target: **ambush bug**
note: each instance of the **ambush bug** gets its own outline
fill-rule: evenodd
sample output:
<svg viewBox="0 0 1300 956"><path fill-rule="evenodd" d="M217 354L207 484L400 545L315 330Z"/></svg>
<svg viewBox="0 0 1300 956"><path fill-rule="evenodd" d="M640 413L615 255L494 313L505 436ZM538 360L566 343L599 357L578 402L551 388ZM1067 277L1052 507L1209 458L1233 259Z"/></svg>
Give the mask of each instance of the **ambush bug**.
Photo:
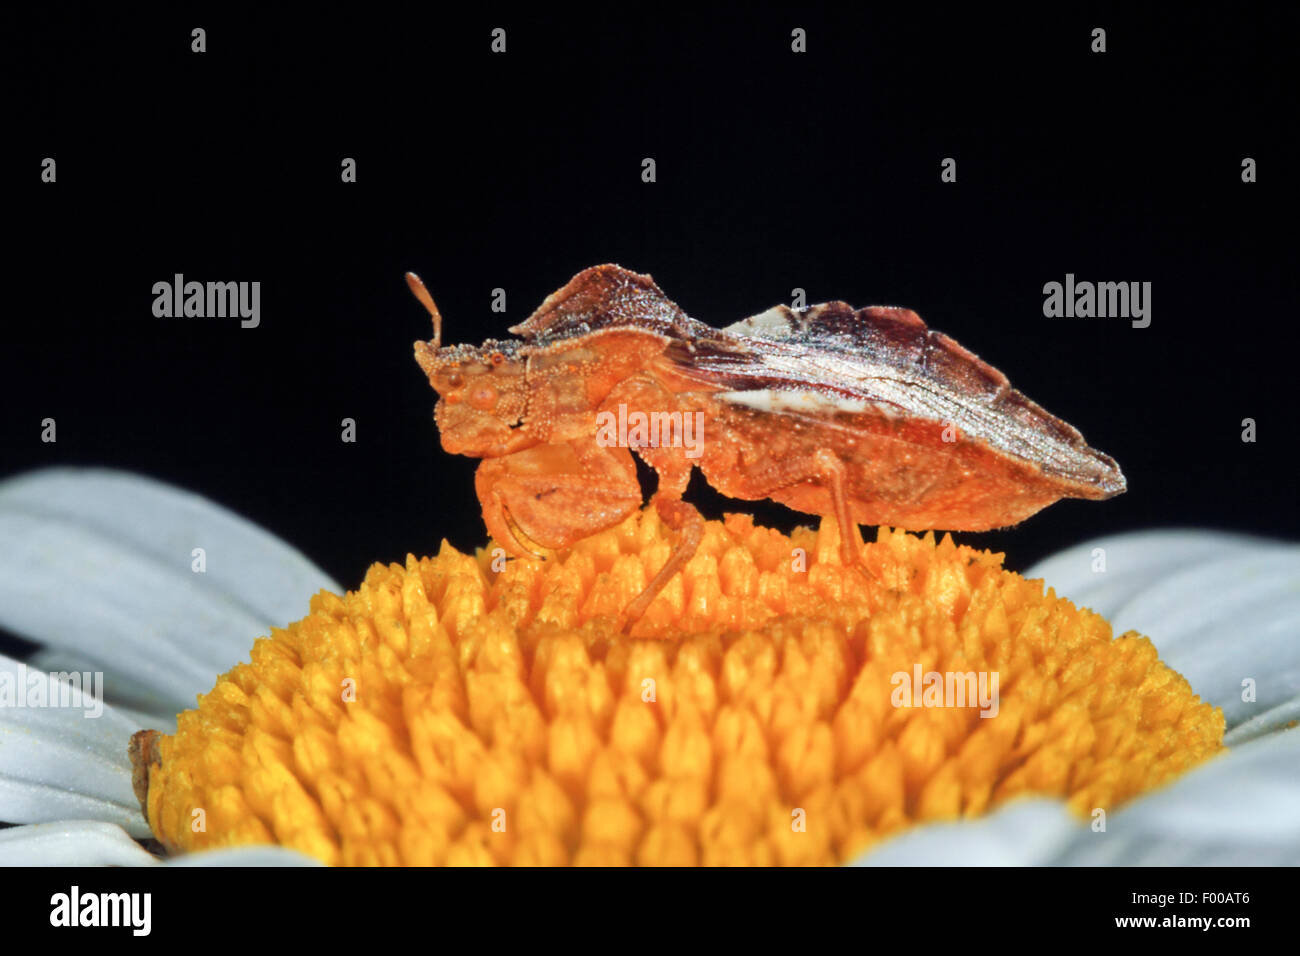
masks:
<svg viewBox="0 0 1300 956"><path fill-rule="evenodd" d="M408 285L433 318L434 339L415 343L415 357L439 396L434 415L445 451L481 459L475 485L488 531L511 555L540 557L617 524L643 504L632 453L639 455L658 475L653 504L678 541L662 568L622 614L628 630L696 551L703 532L703 516L682 497L695 466L720 493L744 500L772 499L800 511L837 520L844 564L862 567L860 523L916 530L984 530L1014 525L1062 497L1105 499L1125 491L1125 480L1114 460L1088 446L1079 432L1014 390L1004 375L906 309L874 306L856 310L838 300L796 311L781 305L718 330L689 317L650 278L613 265L600 265L581 272L511 331L518 339L443 347L441 316L419 277L407 272ZM702 415L703 439L693 455L672 443L598 441L600 415Z"/></svg>

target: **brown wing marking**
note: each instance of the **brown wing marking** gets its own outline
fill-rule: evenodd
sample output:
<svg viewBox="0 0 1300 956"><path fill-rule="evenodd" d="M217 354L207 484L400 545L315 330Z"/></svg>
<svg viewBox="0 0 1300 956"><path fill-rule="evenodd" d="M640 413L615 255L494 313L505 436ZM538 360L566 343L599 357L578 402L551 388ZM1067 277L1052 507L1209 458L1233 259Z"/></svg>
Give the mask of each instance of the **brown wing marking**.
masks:
<svg viewBox="0 0 1300 956"><path fill-rule="evenodd" d="M532 343L542 343L555 339L583 335L613 327L633 326L660 333L683 329L692 324L707 329L699 323L693 323L679 307L665 296L650 276L632 272L616 265L607 264L589 268L577 274L564 287L548 296L530 317L509 330Z"/></svg>

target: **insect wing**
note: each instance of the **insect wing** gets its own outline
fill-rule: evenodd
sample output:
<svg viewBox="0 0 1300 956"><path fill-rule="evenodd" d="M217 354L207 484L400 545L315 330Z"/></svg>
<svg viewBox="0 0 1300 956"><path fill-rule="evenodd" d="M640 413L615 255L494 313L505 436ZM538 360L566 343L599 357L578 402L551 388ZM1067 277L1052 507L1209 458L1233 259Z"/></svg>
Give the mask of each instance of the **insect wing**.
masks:
<svg viewBox="0 0 1300 956"><path fill-rule="evenodd" d="M782 415L817 418L843 414L931 422L942 428L951 427L964 439L985 443L991 450L1040 467L1045 475L1061 479L1088 497L1108 497L1124 490L1124 479L1113 459L1089 447L1079 432L1013 389L1005 376L946 335L930 330L914 311L889 307L854 309L842 302L832 302L797 312L782 305L691 341L674 342L666 353L685 376L714 392L717 399Z"/></svg>

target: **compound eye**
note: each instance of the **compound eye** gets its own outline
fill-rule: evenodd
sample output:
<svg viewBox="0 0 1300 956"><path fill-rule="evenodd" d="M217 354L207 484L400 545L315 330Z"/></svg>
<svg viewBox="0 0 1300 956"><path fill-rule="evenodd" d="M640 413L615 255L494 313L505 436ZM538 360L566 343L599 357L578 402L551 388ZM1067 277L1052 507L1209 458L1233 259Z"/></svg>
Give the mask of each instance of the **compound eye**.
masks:
<svg viewBox="0 0 1300 956"><path fill-rule="evenodd" d="M500 366L504 361L504 355L500 352L493 352L490 357L489 361L492 366Z"/></svg>
<svg viewBox="0 0 1300 956"><path fill-rule="evenodd" d="M494 407L498 398L498 393L492 386L485 384L477 385L470 393L468 400L470 405L476 409L486 411Z"/></svg>

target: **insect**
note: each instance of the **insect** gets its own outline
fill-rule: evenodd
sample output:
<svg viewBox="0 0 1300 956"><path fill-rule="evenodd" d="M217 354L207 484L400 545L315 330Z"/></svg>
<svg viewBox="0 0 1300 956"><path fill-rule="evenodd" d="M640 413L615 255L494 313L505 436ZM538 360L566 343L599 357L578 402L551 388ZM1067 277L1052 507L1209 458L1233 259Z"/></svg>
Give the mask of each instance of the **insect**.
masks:
<svg viewBox="0 0 1300 956"><path fill-rule="evenodd" d="M415 357L439 396L434 415L445 451L483 459L476 472L476 489L488 531L511 555L542 557L620 522L643 504L632 453L639 455L658 475L652 503L678 540L664 566L622 613L627 631L699 547L703 516L683 498L693 467L726 496L749 500L770 498L799 511L836 519L844 564L863 568L859 524L881 524L912 530L986 530L1015 524L1062 497L1106 499L1126 490L1117 462L1087 445L1080 433L1012 388L1005 376L904 308L870 307L856 310L839 300L796 311L781 305L718 330L688 316L647 276L608 264L580 272L511 331L517 339L444 347L441 316L419 277L407 272L407 283L434 320L433 341L415 343ZM672 425L702 422L694 449L673 439ZM627 441L609 441L612 415L639 425ZM642 422L666 423L669 440L646 441Z"/></svg>

